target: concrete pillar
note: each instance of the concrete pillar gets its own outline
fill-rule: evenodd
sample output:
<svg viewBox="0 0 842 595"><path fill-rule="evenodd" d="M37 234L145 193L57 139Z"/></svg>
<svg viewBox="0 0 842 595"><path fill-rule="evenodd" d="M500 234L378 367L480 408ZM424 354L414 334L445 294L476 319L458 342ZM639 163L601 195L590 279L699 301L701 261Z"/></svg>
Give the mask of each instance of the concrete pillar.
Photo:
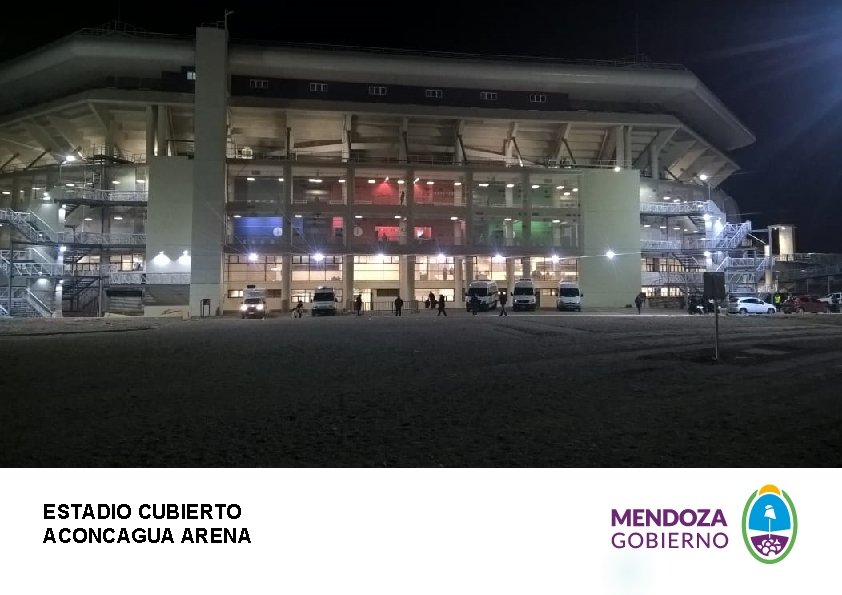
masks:
<svg viewBox="0 0 842 595"><path fill-rule="evenodd" d="M400 293L404 301L415 299L415 255L400 256Z"/></svg>
<svg viewBox="0 0 842 595"><path fill-rule="evenodd" d="M346 308L349 308L355 297L354 290L354 253L347 253L343 256L342 265L342 275L344 291L343 292L343 299Z"/></svg>
<svg viewBox="0 0 842 595"><path fill-rule="evenodd" d="M156 156L168 156L172 155L169 139L169 107L165 105L158 105L157 114ZM198 92L199 86L197 81L196 90L196 96L198 99ZM197 126L194 120L194 129Z"/></svg>
<svg viewBox="0 0 842 595"><path fill-rule="evenodd" d="M561 223L552 223L552 245L555 249L561 246L561 239L562 235L561 230Z"/></svg>
<svg viewBox="0 0 842 595"><path fill-rule="evenodd" d="M632 130L632 126L624 126L623 147L623 156L624 156L622 164L623 167L627 168L631 167L632 149L632 135L631 137Z"/></svg>
<svg viewBox="0 0 842 595"><path fill-rule="evenodd" d="M463 273L464 261L463 257L454 257L454 277L453 281L454 285L454 297L456 304L461 304L463 293L465 289L464 286L464 277Z"/></svg>
<svg viewBox="0 0 842 595"><path fill-rule="evenodd" d="M222 263L225 225L222 215L225 211L228 84L227 65L227 32L222 29L199 27L196 36L196 81L194 101L194 188L191 237L192 257L190 299L190 314L200 312L201 299L211 299L211 315L222 312L223 277ZM159 130L161 116L159 111Z"/></svg>
<svg viewBox="0 0 842 595"><path fill-rule="evenodd" d="M463 222L458 220L452 222L453 226L454 246L464 246L463 227Z"/></svg>
<svg viewBox="0 0 842 595"><path fill-rule="evenodd" d="M505 201L506 207L514 207L514 188L510 188L508 182L505 189ZM526 189L524 189L524 193L527 193Z"/></svg>
<svg viewBox="0 0 842 595"><path fill-rule="evenodd" d="M465 285L466 287L475 279L474 272L474 258L472 255L468 255L465 259Z"/></svg>
<svg viewBox="0 0 842 595"><path fill-rule="evenodd" d="M282 235L281 248L282 252L289 253L292 248L293 233L292 228L292 194L293 190L292 169L291 164L284 164L283 169L284 187L280 199L280 211L282 218Z"/></svg>
<svg viewBox="0 0 842 595"><path fill-rule="evenodd" d="M464 245L467 247L472 247L474 242L473 233L473 189L474 185L472 172L468 171L465 175L464 192L464 196L466 208L465 214ZM468 249L468 253L472 252Z"/></svg>
<svg viewBox="0 0 842 595"><path fill-rule="evenodd" d="M506 280L507 294L511 295L515 281L516 281L515 276L514 258L506 258Z"/></svg>
<svg viewBox="0 0 842 595"><path fill-rule="evenodd" d="M282 297L281 302L281 309L284 313L290 310L291 281L292 277L292 263L290 253L282 254L282 267L281 290Z"/></svg>
<svg viewBox="0 0 842 595"><path fill-rule="evenodd" d="M514 246L514 238L513 221L509 220L504 222L504 238L505 246Z"/></svg>
<svg viewBox="0 0 842 595"><path fill-rule="evenodd" d="M54 285L54 289L52 309L52 318L63 318L63 286L61 282L55 280ZM59 258L63 261L63 255L59 254Z"/></svg>
<svg viewBox="0 0 842 595"><path fill-rule="evenodd" d="M585 257L579 259L580 286L585 297L586 307L621 307L630 302L640 290L641 275L640 266L640 179L637 171L627 170L616 173L612 171L589 169L584 172L583 184L580 190L581 218L581 254Z"/></svg>
<svg viewBox="0 0 842 595"><path fill-rule="evenodd" d="M149 158L155 155L155 134L157 122L157 107L153 105L148 105L146 111L146 127L145 136L146 156L146 160L148 163Z"/></svg>
<svg viewBox="0 0 842 595"><path fill-rule="evenodd" d="M616 163L619 167L624 167L625 163L625 141L624 126L618 125L615 129L615 141Z"/></svg>
<svg viewBox="0 0 842 595"><path fill-rule="evenodd" d="M522 233L520 246L527 248L531 246L530 240L531 236L532 206L532 201L530 193L525 191L524 194L525 197L523 202L524 214L522 225ZM521 186L525 189L529 187L529 174L524 172L521 176Z"/></svg>
<svg viewBox="0 0 842 595"><path fill-rule="evenodd" d="M410 181L415 179L415 170L410 170L405 173L407 182L406 187L406 205L403 219L401 221L401 228L405 231L406 245L413 247L417 246L417 242L415 237L414 222L414 184ZM414 270L413 272L413 280L414 278Z"/></svg>
<svg viewBox="0 0 842 595"><path fill-rule="evenodd" d="M531 257L527 256L521 258L521 271L523 277L531 277L532 273L531 261Z"/></svg>
<svg viewBox="0 0 842 595"><path fill-rule="evenodd" d="M777 227L778 231L778 244L779 250L778 252L780 256L785 256L793 254L795 251L795 239L794 237L795 227L791 225L781 225Z"/></svg>
<svg viewBox="0 0 842 595"><path fill-rule="evenodd" d="M31 191L31 183L28 188L24 185L24 181L22 180L20 175L15 175L12 182L12 193L9 201L5 203L14 210L21 210L21 206L24 202Z"/></svg>
<svg viewBox="0 0 842 595"><path fill-rule="evenodd" d="M660 172L659 153L659 149L654 141L649 146L652 184L652 187L657 199L660 199L659 191L660 183Z"/></svg>

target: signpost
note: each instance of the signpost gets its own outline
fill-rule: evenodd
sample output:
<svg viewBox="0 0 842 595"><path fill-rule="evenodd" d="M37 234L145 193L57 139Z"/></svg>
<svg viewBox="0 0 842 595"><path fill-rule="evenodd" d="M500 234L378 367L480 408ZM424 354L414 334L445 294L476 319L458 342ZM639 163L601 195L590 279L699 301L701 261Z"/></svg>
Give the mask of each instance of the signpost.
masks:
<svg viewBox="0 0 842 595"><path fill-rule="evenodd" d="M718 321L719 315L719 301L725 299L726 295L725 288L725 272L704 272L703 276L704 284L704 293L703 298L707 304L707 300L714 300L715 322L715 333L714 356L713 361L718 363L719 357L719 325Z"/></svg>

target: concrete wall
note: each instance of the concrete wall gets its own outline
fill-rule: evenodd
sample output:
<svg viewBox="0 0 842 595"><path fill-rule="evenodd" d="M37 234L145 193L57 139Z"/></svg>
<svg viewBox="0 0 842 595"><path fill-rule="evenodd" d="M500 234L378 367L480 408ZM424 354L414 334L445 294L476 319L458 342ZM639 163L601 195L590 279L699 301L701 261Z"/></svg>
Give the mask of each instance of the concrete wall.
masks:
<svg viewBox="0 0 842 595"><path fill-rule="evenodd" d="M586 170L580 195L582 230L582 257L579 261L579 275L584 307L621 307L632 303L641 286L640 261L640 179L638 170ZM605 254L610 250L616 254L611 260Z"/></svg>
<svg viewBox="0 0 842 595"><path fill-rule="evenodd" d="M212 315L221 314L223 303L223 274L222 261L225 236L226 157L228 88L227 65L227 33L222 29L198 28L196 40L196 83L194 101L194 136L195 142L194 205L192 217L192 268L190 297L191 315L199 313L201 300L210 299Z"/></svg>
<svg viewBox="0 0 842 595"><path fill-rule="evenodd" d="M147 242L146 263L148 272L190 272L190 266L179 263L178 258L182 255L184 250L191 250L191 239L193 200L193 162L185 157L151 157L149 161L149 193L147 215ZM154 264L154 258L162 251L172 260L168 265Z"/></svg>

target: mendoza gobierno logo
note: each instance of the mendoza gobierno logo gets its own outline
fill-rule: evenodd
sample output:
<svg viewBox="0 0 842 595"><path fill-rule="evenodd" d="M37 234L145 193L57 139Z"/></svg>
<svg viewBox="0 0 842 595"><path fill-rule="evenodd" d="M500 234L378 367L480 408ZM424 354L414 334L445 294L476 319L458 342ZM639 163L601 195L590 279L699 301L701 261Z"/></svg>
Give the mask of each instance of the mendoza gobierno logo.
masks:
<svg viewBox="0 0 842 595"><path fill-rule="evenodd" d="M742 518L742 535L747 548L754 558L763 563L772 564L782 561L790 552L794 545L797 532L797 517L794 505L788 494L774 485L769 484L752 493L745 505Z"/></svg>
<svg viewBox="0 0 842 595"><path fill-rule="evenodd" d="M611 516L612 527L628 527L630 530L618 530L611 536L611 544L618 549L722 549L728 545L728 536L724 531L727 523L722 509L700 508L687 508L681 509L663 508L655 509L641 508L639 509L612 509Z"/></svg>

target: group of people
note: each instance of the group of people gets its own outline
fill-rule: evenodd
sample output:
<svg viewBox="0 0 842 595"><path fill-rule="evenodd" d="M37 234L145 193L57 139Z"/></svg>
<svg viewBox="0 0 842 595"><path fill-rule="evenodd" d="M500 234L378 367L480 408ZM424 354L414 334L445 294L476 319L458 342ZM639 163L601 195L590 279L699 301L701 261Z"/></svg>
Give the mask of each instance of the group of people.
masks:
<svg viewBox="0 0 842 595"><path fill-rule="evenodd" d="M430 292L425 302L425 308L434 309L438 308L437 317L442 315L447 316L446 307L446 299L444 295L439 295L437 300L434 293Z"/></svg>

